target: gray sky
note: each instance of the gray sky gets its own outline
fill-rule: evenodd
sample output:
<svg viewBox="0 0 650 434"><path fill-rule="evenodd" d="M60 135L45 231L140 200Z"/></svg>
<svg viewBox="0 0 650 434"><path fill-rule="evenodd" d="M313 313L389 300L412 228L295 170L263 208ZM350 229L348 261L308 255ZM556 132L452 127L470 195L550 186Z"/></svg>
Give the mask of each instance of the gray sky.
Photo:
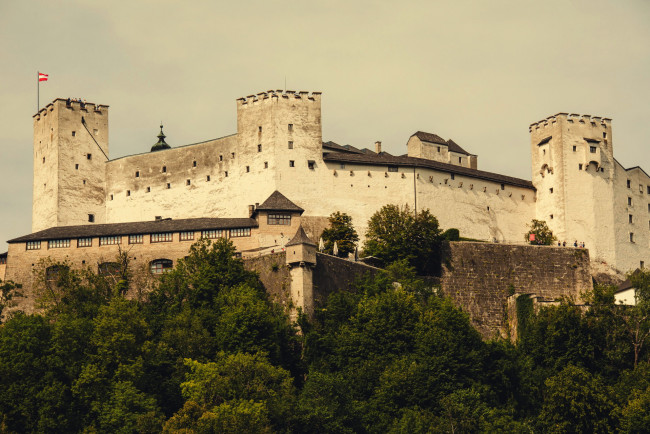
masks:
<svg viewBox="0 0 650 434"><path fill-rule="evenodd" d="M367 148L380 139L386 151L403 155L408 137L418 129L451 138L471 153L479 154L479 169L530 179L529 124L559 111L613 117L613 143L616 158L625 166L650 167L646 143L650 135L650 2L644 1L433 1L136 1L0 1L0 252L7 250L5 240L31 232L32 116L36 111L36 71L48 73L51 79L41 85L41 106L58 97L80 97L110 106L110 158L148 150L155 141L161 119L170 144L177 146L236 133L235 98L284 86L285 75L290 90L323 91L323 139Z"/></svg>

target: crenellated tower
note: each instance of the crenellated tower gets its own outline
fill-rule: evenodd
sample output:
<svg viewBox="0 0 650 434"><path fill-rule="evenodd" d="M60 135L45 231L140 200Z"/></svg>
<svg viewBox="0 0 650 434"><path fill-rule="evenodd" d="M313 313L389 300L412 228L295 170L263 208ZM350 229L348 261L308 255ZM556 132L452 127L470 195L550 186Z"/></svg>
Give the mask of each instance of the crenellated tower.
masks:
<svg viewBox="0 0 650 434"><path fill-rule="evenodd" d="M590 250L592 258L614 263L616 259L614 229L614 183L616 168L613 151L611 119L596 116L559 113L530 125L532 164L532 180L537 190L536 219L545 220L560 242L566 241L568 245L584 242Z"/></svg>
<svg viewBox="0 0 650 434"><path fill-rule="evenodd" d="M105 221L105 163L108 159L108 106L89 103L74 102L62 99L56 99L34 115L34 160L32 232L55 226L66 226Z"/></svg>

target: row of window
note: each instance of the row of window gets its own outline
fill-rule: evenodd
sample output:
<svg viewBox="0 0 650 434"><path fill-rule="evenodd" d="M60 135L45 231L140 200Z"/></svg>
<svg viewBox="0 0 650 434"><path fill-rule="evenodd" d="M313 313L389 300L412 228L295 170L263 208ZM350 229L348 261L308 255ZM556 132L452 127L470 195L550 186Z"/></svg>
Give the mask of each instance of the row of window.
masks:
<svg viewBox="0 0 650 434"><path fill-rule="evenodd" d="M629 206L633 206L633 198L629 196L627 198L627 205ZM648 203L648 212L650 212L650 203Z"/></svg>
<svg viewBox="0 0 650 434"><path fill-rule="evenodd" d="M641 184L639 184L639 192L642 193L644 192L644 186ZM631 180L628 179L627 182L627 188L630 189L631 187ZM650 196L650 185L649 185L647 186L646 187L646 191Z"/></svg>
<svg viewBox="0 0 650 434"><path fill-rule="evenodd" d="M165 232L163 233L154 233L150 234L150 243L173 242L173 232ZM62 248L68 248L71 244L71 239L56 239L47 241L47 249ZM104 236L99 238L99 246L114 245L122 244L122 236ZM221 230L202 230L200 238L213 239L224 237L225 231ZM234 229L230 229L230 237L247 237L251 236L251 228L238 228ZM128 244L144 244L144 234L136 234L134 235L128 235ZM181 231L179 234L179 241L194 241L195 231ZM77 238L77 247L92 247L92 237ZM26 244L26 250L37 250L41 249L41 241L28 241ZM285 216L276 216L281 223L268 223L270 224L290 224L290 215L287 223L285 223Z"/></svg>

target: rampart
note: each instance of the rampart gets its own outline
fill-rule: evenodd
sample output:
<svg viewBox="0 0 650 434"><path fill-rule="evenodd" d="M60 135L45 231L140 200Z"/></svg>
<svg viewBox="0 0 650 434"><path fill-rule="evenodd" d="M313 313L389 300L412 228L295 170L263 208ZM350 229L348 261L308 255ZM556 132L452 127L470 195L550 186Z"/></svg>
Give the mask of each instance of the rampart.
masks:
<svg viewBox="0 0 650 434"><path fill-rule="evenodd" d="M368 274L372 276L383 270L369 266L362 263L349 261L341 258L317 252L316 257L317 259L313 274L314 296L314 302L315 306L322 306L330 294L338 290L347 291L356 280L364 275Z"/></svg>
<svg viewBox="0 0 650 434"><path fill-rule="evenodd" d="M272 300L286 307L291 299L290 288L291 282L290 271L286 264L286 252L279 252L253 258L248 258L244 260L244 265L246 269L257 272L264 287Z"/></svg>
<svg viewBox="0 0 650 434"><path fill-rule="evenodd" d="M473 324L485 338L494 337L497 332L504 336L507 328L507 297L516 294L533 294L547 301L568 297L579 303L581 294L592 288L592 283L588 250L584 249L542 246L512 245L471 242L450 242L448 261L444 268L441 284L443 293L448 296L460 307L469 314Z"/></svg>

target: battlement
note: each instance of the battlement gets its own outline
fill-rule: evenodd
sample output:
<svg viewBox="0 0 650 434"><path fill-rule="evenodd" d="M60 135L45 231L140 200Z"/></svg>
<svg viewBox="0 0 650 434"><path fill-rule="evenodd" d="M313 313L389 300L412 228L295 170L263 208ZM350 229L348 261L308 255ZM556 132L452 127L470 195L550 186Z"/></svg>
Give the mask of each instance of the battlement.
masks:
<svg viewBox="0 0 650 434"><path fill-rule="evenodd" d="M50 103L41 109L35 114L33 116L37 121L41 119L42 116L47 116L48 111L53 111L55 105L72 110L77 110L89 112L96 112L100 113L106 110L110 107L104 104L97 104L88 102L70 101L68 104L68 100L63 98L56 98Z"/></svg>
<svg viewBox="0 0 650 434"><path fill-rule="evenodd" d="M583 115L574 113L565 113L561 112L529 125L529 132L535 130L542 129L550 124L554 124L559 121L564 121L572 123L580 123L585 124L590 123L595 126L600 125L606 127L611 126L611 119L598 116L593 116L586 114Z"/></svg>
<svg viewBox="0 0 650 434"><path fill-rule="evenodd" d="M303 91L281 90L270 90L258 93L239 98L236 100L238 106L261 103L268 100L276 100L274 101L287 100L316 101L320 101L322 92L313 92Z"/></svg>

